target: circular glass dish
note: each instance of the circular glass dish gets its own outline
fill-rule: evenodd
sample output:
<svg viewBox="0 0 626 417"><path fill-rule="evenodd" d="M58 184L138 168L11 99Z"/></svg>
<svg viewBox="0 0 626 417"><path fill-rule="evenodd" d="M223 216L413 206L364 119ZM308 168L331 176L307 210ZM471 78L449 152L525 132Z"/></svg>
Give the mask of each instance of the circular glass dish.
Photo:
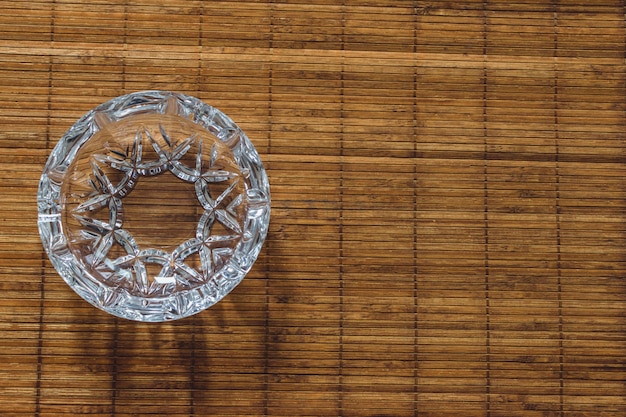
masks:
<svg viewBox="0 0 626 417"><path fill-rule="evenodd" d="M38 192L38 225L44 248L57 272L76 293L93 305L116 316L144 322L158 322L178 319L195 314L217 303L241 281L255 262L268 231L270 208L269 182L258 153L243 131L223 113L193 97L165 91L146 91L120 96L97 107L78 120L64 135L51 153L41 177Z"/></svg>

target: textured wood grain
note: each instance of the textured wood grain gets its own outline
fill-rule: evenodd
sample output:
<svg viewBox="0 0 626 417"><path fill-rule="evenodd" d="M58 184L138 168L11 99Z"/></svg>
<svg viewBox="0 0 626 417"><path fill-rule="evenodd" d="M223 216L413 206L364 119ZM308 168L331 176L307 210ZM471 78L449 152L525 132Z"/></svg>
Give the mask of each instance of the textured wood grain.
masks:
<svg viewBox="0 0 626 417"><path fill-rule="evenodd" d="M468 1L349 0L208 2L196 1L0 1L0 413L4 416L94 415L99 416L459 416L621 416L626 414L626 358L625 209L626 47L623 1ZM253 270L236 290L210 310L175 323L143 324L116 319L86 304L58 277L42 250L36 224L38 179L49 152L66 129L90 108L117 95L144 89L168 89L195 95L228 114L249 134L267 167L272 189L272 220L268 240Z"/></svg>

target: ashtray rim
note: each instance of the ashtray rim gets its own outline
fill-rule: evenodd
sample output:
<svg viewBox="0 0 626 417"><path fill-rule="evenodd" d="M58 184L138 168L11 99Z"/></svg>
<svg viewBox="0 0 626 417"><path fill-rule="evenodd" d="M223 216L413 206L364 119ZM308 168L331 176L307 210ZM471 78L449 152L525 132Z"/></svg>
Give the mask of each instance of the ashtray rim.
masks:
<svg viewBox="0 0 626 417"><path fill-rule="evenodd" d="M51 152L45 165L40 179L37 197L38 205L38 226L41 240L49 259L60 276L78 295L96 307L113 315L131 320L145 322L159 322L175 320L194 315L216 304L238 285L250 270L257 258L268 233L271 201L268 178L262 162L254 146L242 129L223 112L197 98L176 92L160 90L149 90L135 92L116 97L97 106L80 117L62 136ZM244 198L249 205L246 209L241 235L232 255L221 269L210 276L202 275L206 282L192 288L173 292L166 296L141 297L119 287L112 287L97 278L89 269L83 259L79 259L72 251L63 227L62 213L63 205L62 185L70 165L81 148L108 123L128 120L134 116L147 114L175 115L192 121L230 148L240 169L246 173Z"/></svg>

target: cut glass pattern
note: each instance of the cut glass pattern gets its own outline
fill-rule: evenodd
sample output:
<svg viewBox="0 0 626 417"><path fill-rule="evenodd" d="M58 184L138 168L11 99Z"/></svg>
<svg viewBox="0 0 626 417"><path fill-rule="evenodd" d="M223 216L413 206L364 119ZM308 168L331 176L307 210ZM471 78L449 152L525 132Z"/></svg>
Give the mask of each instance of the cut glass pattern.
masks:
<svg viewBox="0 0 626 417"><path fill-rule="evenodd" d="M41 178L38 196L40 234L49 258L63 279L85 300L114 315L140 321L163 321L181 318L200 312L219 301L242 280L258 256L268 228L270 208L269 183L258 154L245 134L226 115L194 98L169 92L151 91L119 97L96 108L79 120L61 139L51 154Z"/></svg>

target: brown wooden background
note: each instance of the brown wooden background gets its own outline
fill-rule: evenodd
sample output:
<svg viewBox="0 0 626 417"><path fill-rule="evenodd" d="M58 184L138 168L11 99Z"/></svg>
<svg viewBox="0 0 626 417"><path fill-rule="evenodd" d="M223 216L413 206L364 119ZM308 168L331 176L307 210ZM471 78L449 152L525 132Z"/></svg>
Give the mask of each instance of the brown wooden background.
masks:
<svg viewBox="0 0 626 417"><path fill-rule="evenodd" d="M214 1L180 0L0 0L0 415L5 416L430 416L626 416L626 182L626 101L624 0L538 0L440 1L372 0ZM167 324L141 324L114 318L86 304L61 281L43 253L36 226L36 188L44 162L61 134L85 111L116 95L144 89L169 89L194 95L226 112L246 130L266 163L273 191L272 226L262 255L245 281L217 306L189 319Z"/></svg>

